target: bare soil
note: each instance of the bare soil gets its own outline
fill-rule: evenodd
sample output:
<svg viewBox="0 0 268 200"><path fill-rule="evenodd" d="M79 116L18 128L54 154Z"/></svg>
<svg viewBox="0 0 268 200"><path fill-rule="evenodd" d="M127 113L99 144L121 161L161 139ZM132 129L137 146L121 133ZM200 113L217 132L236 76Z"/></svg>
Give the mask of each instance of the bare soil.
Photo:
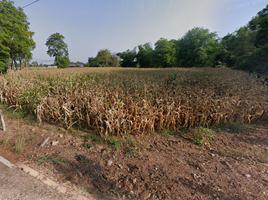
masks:
<svg viewBox="0 0 268 200"><path fill-rule="evenodd" d="M214 139L204 146L194 144L190 133L185 134L164 136L160 133L149 135L137 135L124 138L113 138L121 141L121 146L117 147L115 141L109 140L103 142L93 141L85 136L88 132L74 130L69 131L50 124L44 124L40 127L29 125L21 120L5 118L8 132L0 131L0 140L5 149L9 150L8 157L11 162L25 161L32 167L62 182L69 181L74 184L85 188L88 192L104 199L204 199L244 200L249 199L268 199L268 121L261 122L257 125L251 125L246 129L236 130L225 128L220 131L214 132ZM22 154L15 153L15 145L24 140L24 150ZM39 146L49 137L48 141L44 147ZM52 141L59 141L57 145L52 145Z"/></svg>

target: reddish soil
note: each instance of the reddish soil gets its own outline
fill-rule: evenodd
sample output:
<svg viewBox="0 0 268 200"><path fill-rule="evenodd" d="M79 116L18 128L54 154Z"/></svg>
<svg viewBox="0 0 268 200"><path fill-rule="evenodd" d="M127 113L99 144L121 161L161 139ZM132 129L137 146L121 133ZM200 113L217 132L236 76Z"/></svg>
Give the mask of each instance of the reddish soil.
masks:
<svg viewBox="0 0 268 200"><path fill-rule="evenodd" d="M41 127L32 126L16 119L10 119L6 118L7 132L0 131L0 142L9 139L4 151L0 152L5 154L11 162L28 161L29 165L63 181L67 180L74 184L86 188L88 192L100 195L104 198L149 199L227 199L234 200L259 199L268 200L268 122L264 121L257 125L251 125L247 129L236 131L224 128L224 132L214 132L214 138L209 144L202 146L194 144L189 134L174 136L164 136L159 133L151 135L140 135L132 136L134 143L123 144L117 149L109 142L95 142L82 138L87 132L67 131L53 125L45 124ZM25 146L23 154L14 153L14 147L20 138L25 138ZM46 145L40 148L40 144L48 137L50 137ZM60 141L54 147L51 141Z"/></svg>

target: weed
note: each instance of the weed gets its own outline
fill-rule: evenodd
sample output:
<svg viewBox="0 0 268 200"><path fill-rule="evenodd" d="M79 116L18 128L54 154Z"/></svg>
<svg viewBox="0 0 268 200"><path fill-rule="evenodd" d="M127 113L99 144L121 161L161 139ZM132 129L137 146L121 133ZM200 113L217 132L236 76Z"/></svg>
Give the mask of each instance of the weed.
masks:
<svg viewBox="0 0 268 200"><path fill-rule="evenodd" d="M177 134L178 134L178 132L174 130L170 129L165 129L162 131L162 135L165 136L173 136Z"/></svg>
<svg viewBox="0 0 268 200"><path fill-rule="evenodd" d="M38 162L42 163L43 162L49 158L49 156L42 156L44 157L39 157L35 158L35 161Z"/></svg>
<svg viewBox="0 0 268 200"><path fill-rule="evenodd" d="M3 147L7 147L9 144L9 139L6 139L2 141L2 143Z"/></svg>
<svg viewBox="0 0 268 200"><path fill-rule="evenodd" d="M116 191L113 189L111 189L109 190L110 194L116 194Z"/></svg>
<svg viewBox="0 0 268 200"><path fill-rule="evenodd" d="M15 144L15 152L20 154L24 152L25 142L25 138L21 137L20 137Z"/></svg>
<svg viewBox="0 0 268 200"><path fill-rule="evenodd" d="M78 156L79 161L84 162L86 161L87 156L84 154Z"/></svg>
<svg viewBox="0 0 268 200"><path fill-rule="evenodd" d="M114 147L114 149L118 150L119 146L120 148L121 142L116 140L116 139L112 137L110 138L105 139L109 142L108 143Z"/></svg>
<svg viewBox="0 0 268 200"><path fill-rule="evenodd" d="M93 146L89 143L85 143L84 145L83 143L83 147L90 148Z"/></svg>
<svg viewBox="0 0 268 200"><path fill-rule="evenodd" d="M132 137L124 135L124 149L125 147L124 153L127 158L138 157L139 155L139 154L135 149L137 146L137 144Z"/></svg>
<svg viewBox="0 0 268 200"><path fill-rule="evenodd" d="M135 142L132 137L125 135L124 136L124 145L128 146L129 147L135 147Z"/></svg>
<svg viewBox="0 0 268 200"><path fill-rule="evenodd" d="M202 127L197 127L193 132L192 136L193 136L194 143L198 145L204 145L209 144L209 140L210 141L213 139L214 135L213 131L210 129Z"/></svg>
<svg viewBox="0 0 268 200"><path fill-rule="evenodd" d="M67 160L65 159L61 159L60 162L65 163L67 163Z"/></svg>
<svg viewBox="0 0 268 200"><path fill-rule="evenodd" d="M228 124L228 129L229 127L232 131L236 132L239 132L247 129L250 128L250 125L237 122L234 123L229 125Z"/></svg>
<svg viewBox="0 0 268 200"><path fill-rule="evenodd" d="M139 153L133 150L129 151L125 153L126 158L130 159L131 158L135 157L139 157Z"/></svg>
<svg viewBox="0 0 268 200"><path fill-rule="evenodd" d="M99 143L105 141L100 137L102 136L92 133L88 133L87 135L83 136L85 139L88 139L94 142L95 142Z"/></svg>
<svg viewBox="0 0 268 200"><path fill-rule="evenodd" d="M62 163L67 163L67 160L65 159L60 159L57 157L51 157L52 163L56 165Z"/></svg>

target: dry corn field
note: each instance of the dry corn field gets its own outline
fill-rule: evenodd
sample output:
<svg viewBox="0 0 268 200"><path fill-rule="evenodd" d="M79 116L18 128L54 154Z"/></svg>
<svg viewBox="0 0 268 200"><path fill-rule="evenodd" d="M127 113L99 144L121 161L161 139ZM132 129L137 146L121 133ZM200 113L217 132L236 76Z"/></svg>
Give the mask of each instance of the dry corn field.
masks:
<svg viewBox="0 0 268 200"><path fill-rule="evenodd" d="M268 114L268 95L266 86L256 83L254 76L246 73L229 69L196 68L188 69L133 69L111 68L86 68L80 69L75 68L71 69L42 70L38 71L20 71L0 76L0 102L24 110L35 113L38 123L45 121L54 122L69 128L76 125L95 131L103 136L114 135L149 133L171 128L175 130L192 127L210 127L222 123L230 123L235 122L250 123L255 120L267 118Z"/></svg>

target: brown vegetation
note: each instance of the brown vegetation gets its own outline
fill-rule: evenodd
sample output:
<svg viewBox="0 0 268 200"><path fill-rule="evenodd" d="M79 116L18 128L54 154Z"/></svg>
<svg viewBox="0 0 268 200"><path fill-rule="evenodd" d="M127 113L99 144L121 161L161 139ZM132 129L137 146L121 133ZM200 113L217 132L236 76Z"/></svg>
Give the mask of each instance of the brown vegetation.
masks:
<svg viewBox="0 0 268 200"><path fill-rule="evenodd" d="M72 69L44 71L18 72L0 77L0 102L15 106L25 112L35 112L38 122L47 121L56 122L69 128L76 124L85 128L97 130L102 136L127 134L148 133L166 129L178 130L182 128L197 127L201 126L208 127L222 123L231 123L235 122L250 123L255 120L267 117L268 107L266 86L258 84L252 76L246 73L229 69L196 68L190 69L130 69L108 68L89 68L85 69Z"/></svg>

